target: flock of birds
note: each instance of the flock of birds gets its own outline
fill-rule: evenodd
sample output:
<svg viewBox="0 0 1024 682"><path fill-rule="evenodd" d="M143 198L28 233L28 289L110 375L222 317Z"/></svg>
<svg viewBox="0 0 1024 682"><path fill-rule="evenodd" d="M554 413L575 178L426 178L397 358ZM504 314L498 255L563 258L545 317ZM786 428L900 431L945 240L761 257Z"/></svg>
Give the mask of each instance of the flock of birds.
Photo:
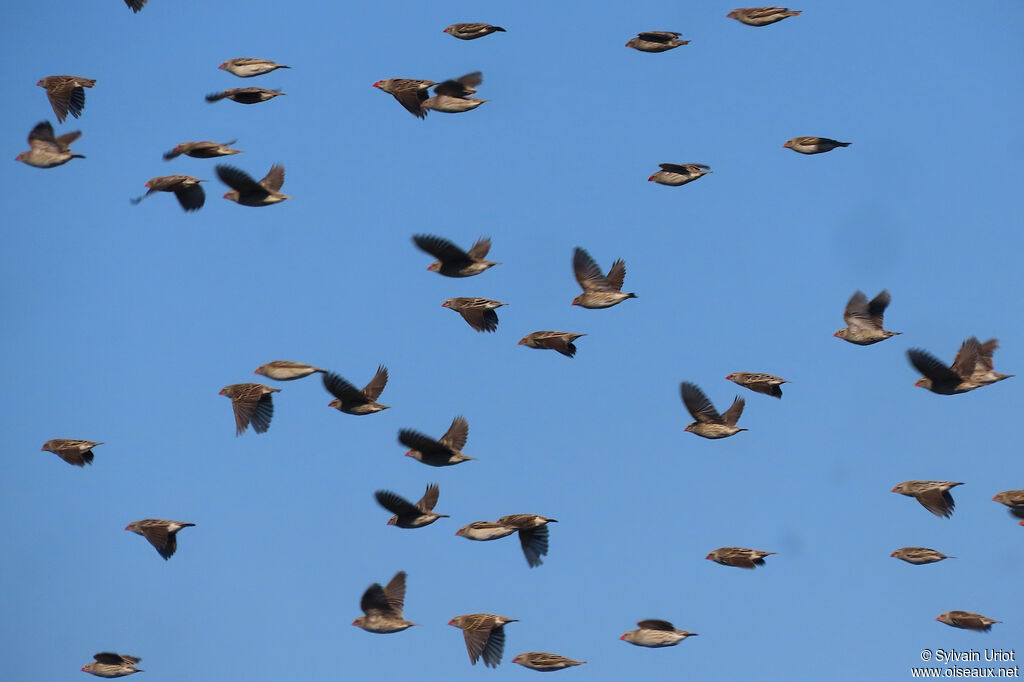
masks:
<svg viewBox="0 0 1024 682"><path fill-rule="evenodd" d="M908 361L923 375L915 385L944 396L965 393L1012 377L995 371L992 359L998 340L965 339L950 366L918 347L907 350ZM419 119L431 111L463 114L488 101L472 97L483 78L476 72L445 82L390 77L373 83ZM334 397L328 405L348 415L367 416L389 408L378 401L388 382L388 369L382 365L362 389L331 371L295 361L272 361L254 371L274 381L290 381L321 373L324 388ZM462 526L455 535L478 541L496 540L517 533L528 566L537 568L548 551L550 518L536 514L513 514ZM622 290L627 268L620 258L605 273L587 251L577 246L572 257L573 273L582 290L571 305L603 310L637 296ZM362 613L352 624L372 633L395 633L416 625L403 617L407 573L399 570L385 587L374 582L361 596ZM436 259L427 269L446 277L462 278L479 275L499 263L487 260L492 243L483 237L466 250L437 235L417 234L412 239L416 246ZM406 455L432 467L454 466L473 459L462 452L468 438L468 420L458 415L439 439L408 428L398 431L398 441L408 449ZM892 296L885 290L870 300L859 290L848 301L843 316L847 326L835 332L835 337L862 347L878 343L901 333L884 329L884 315ZM737 426L746 402L737 396L729 408L720 414L699 386L682 381L681 400L694 420L684 430L707 439L727 438L747 429ZM471 662L496 667L504 656L504 626L517 619L486 613L458 615L447 623L462 630ZM281 193L285 167L275 164L261 181L232 166L216 165L217 175L230 189L223 197L248 207L265 207L291 198ZM231 399L237 436L251 427L257 434L268 431L273 415L273 395L281 390L257 382L226 385L219 393ZM434 512L441 489L433 482L415 504L391 490L377 490L374 499L392 515L386 524L405 529L421 528L449 515ZM50 122L42 121L29 133L29 149L15 159L38 168L54 168L82 155L72 153L70 145L82 135L79 130L56 136ZM83 113L86 91L96 80L65 75L44 77L36 84L44 88L59 123ZM961 482L913 480L897 484L891 491L913 497L932 514L949 518L955 507L950 490ZM148 191L133 204L157 192L173 192L185 212L198 210L206 202L200 179L181 174L156 177L146 183ZM165 561L175 554L178 532L195 523L145 518L128 524L125 529L143 536ZM667 620L645 619L620 639L642 647L672 647L696 633L680 630ZM474 331L493 332L498 326L497 308L507 304L487 298L462 297L445 300L442 305L459 313ZM138 672L139 657L101 651L81 670L112 679ZM52 438L41 447L77 467L93 463L96 441ZM524 336L518 344L575 356L575 341L585 334L560 331L537 331ZM750 569L763 565L772 552L741 547L720 547L705 558L726 566ZM705 165L664 163L648 180L670 186L685 185L712 171ZM205 159L238 154L233 140L224 144L206 141L180 143L163 156L168 161L182 155ZM625 44L642 52L659 53L688 44L677 32L647 30ZM725 378L755 392L781 399L784 379L767 373L735 372ZM802 13L783 7L733 9L727 16L750 26L765 26ZM537 671L552 671L580 665L585 662L542 651L518 654L512 661ZM266 59L240 58L225 61L219 68L244 79L288 67ZM285 93L256 87L232 88L206 97L210 103L225 99L245 104L262 103ZM953 627L984 631L1000 621L968 611L947 611L936 619ZM851 144L821 137L795 137L782 146L803 154L825 153ZM904 546L890 555L917 566L951 558L935 549ZM474 40L506 29L483 23L457 23L443 31L460 40ZM992 499L1007 506L1013 515L1024 520L1024 489L1000 492ZM124 0L135 13L143 9L147 0Z"/></svg>

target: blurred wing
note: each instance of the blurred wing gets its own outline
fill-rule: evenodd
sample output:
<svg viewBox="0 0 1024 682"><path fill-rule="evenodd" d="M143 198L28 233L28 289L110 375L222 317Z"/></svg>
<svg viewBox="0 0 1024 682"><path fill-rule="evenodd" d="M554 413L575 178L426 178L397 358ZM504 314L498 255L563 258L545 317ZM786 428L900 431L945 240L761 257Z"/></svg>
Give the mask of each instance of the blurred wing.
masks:
<svg viewBox="0 0 1024 682"><path fill-rule="evenodd" d="M471 661L474 665L484 652L489 642L491 630L472 630L463 628L463 632L466 646ZM485 665L489 665L486 658L485 659Z"/></svg>
<svg viewBox="0 0 1024 682"><path fill-rule="evenodd" d="M73 131L60 136L55 139L56 144L67 147L82 135L81 131ZM51 137L52 135L52 128L51 130Z"/></svg>
<svg viewBox="0 0 1024 682"><path fill-rule="evenodd" d="M519 530L519 536L521 547L528 564L532 568L542 565L543 562L540 557L548 554L549 528L545 525L535 529L525 530Z"/></svg>
<svg viewBox="0 0 1024 682"><path fill-rule="evenodd" d="M361 393L367 398L372 401L376 401L386 386L388 379L388 370L384 365L380 365L375 375L367 385L363 389Z"/></svg>
<svg viewBox="0 0 1024 682"><path fill-rule="evenodd" d="M721 415L721 418L724 423L729 426L735 426L743 411L745 405L745 401L742 397L736 396L733 403L727 411Z"/></svg>
<svg viewBox="0 0 1024 682"><path fill-rule="evenodd" d="M614 261L607 274L606 279L609 285L617 291L621 291L626 273L625 262L621 259Z"/></svg>
<svg viewBox="0 0 1024 682"><path fill-rule="evenodd" d="M372 613L389 614L392 610L385 591L379 583L375 583L368 587L362 596L360 603L360 607L366 615L371 615Z"/></svg>
<svg viewBox="0 0 1024 682"><path fill-rule="evenodd" d="M586 250L576 246L573 257L573 270L578 283L585 292L598 291L608 291L613 289L597 264Z"/></svg>
<svg viewBox="0 0 1024 682"><path fill-rule="evenodd" d="M463 416L457 416L452 422L448 430L440 439L440 443L449 447L454 450L461 450L465 445L468 438L468 422Z"/></svg>
<svg viewBox="0 0 1024 682"><path fill-rule="evenodd" d="M867 313L872 325L878 329L882 329L884 313L891 301L891 294L886 290L884 290L868 303Z"/></svg>
<svg viewBox="0 0 1024 682"><path fill-rule="evenodd" d="M334 396L343 402L352 401L364 401L365 397L361 391L340 376L332 372L325 372L322 381L326 390Z"/></svg>
<svg viewBox="0 0 1024 682"><path fill-rule="evenodd" d="M28 138L28 143L32 149L41 148L51 149L56 143L52 126L48 121L43 121L35 126L30 132Z"/></svg>
<svg viewBox="0 0 1024 682"><path fill-rule="evenodd" d="M477 260L485 258L489 252L492 243L490 238L480 238L473 245L468 252L469 257Z"/></svg>
<svg viewBox="0 0 1024 682"><path fill-rule="evenodd" d="M637 623L638 627L642 629L673 631L675 630L673 624L665 620L653 619L638 621Z"/></svg>
<svg viewBox="0 0 1024 682"><path fill-rule="evenodd" d="M401 614L403 610L406 588L406 571L399 571L395 575L384 589L384 592L390 609L397 615Z"/></svg>
<svg viewBox="0 0 1024 682"><path fill-rule="evenodd" d="M687 382L682 382L680 387L682 399L688 411L695 420L702 423L722 423L722 418L702 390L694 384Z"/></svg>
<svg viewBox="0 0 1024 682"><path fill-rule="evenodd" d="M955 372L929 353L920 349L912 348L907 351L908 358L913 366L922 374L934 382L941 383L960 383L961 377Z"/></svg>
<svg viewBox="0 0 1024 682"><path fill-rule="evenodd" d="M869 305L865 294L858 290L849 300L843 314L844 321L851 328L860 328L864 329L879 328L872 321L869 314Z"/></svg>
<svg viewBox="0 0 1024 682"><path fill-rule="evenodd" d="M175 195L183 209L187 211L194 211L199 209L205 204L205 192L200 185L195 184L182 189L175 191Z"/></svg>
<svg viewBox="0 0 1024 682"><path fill-rule="evenodd" d="M422 512L418 507L399 495L387 490L379 490L374 493L376 501L383 507L392 513L400 516L407 515L418 515Z"/></svg>
<svg viewBox="0 0 1024 682"><path fill-rule="evenodd" d="M241 193L258 192L264 190L249 174L235 167L222 164L218 164L215 168L217 174L220 180L233 189Z"/></svg>
<svg viewBox="0 0 1024 682"><path fill-rule="evenodd" d="M486 640L485 646L483 650L483 659L486 667L497 667L502 659L505 641L505 635L502 625L490 631L489 635Z"/></svg>
<svg viewBox="0 0 1024 682"><path fill-rule="evenodd" d="M273 406L271 394L267 393L262 395L257 402L253 403L253 410L250 418L253 429L257 434L266 432L269 428L273 413Z"/></svg>
<svg viewBox="0 0 1024 682"><path fill-rule="evenodd" d="M422 250L432 255L447 265L468 265L472 260L467 253L450 241L434 235L414 235L413 240L416 246Z"/></svg>
<svg viewBox="0 0 1024 682"><path fill-rule="evenodd" d="M638 38L645 41L663 43L667 43L674 39L679 37L681 33L671 32L653 31L651 32L643 32L638 34Z"/></svg>
<svg viewBox="0 0 1024 682"><path fill-rule="evenodd" d="M981 345L976 337L971 337L964 341L956 355L952 366L951 371L961 377L969 377L975 370L981 350Z"/></svg>
<svg viewBox="0 0 1024 682"><path fill-rule="evenodd" d="M425 455L430 454L440 454L450 452L447 448L437 441L421 433L408 429L401 429L398 435L398 439L400 443L411 449L419 451Z"/></svg>

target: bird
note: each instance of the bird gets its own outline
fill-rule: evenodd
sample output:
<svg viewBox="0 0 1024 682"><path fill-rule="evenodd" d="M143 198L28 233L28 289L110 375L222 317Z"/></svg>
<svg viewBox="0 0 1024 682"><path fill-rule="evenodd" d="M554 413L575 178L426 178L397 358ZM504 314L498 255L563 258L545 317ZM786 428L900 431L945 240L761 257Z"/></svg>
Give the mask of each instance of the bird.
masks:
<svg viewBox="0 0 1024 682"><path fill-rule="evenodd" d="M887 290L883 290L869 302L865 294L858 290L850 298L842 315L848 327L840 329L833 336L857 345L865 346L874 344L902 333L884 330L884 313L891 301L891 295Z"/></svg>
<svg viewBox="0 0 1024 682"><path fill-rule="evenodd" d="M913 497L930 512L937 516L949 518L955 509L955 502L949 491L953 487L964 484L960 482L938 481L905 481L895 486L891 492Z"/></svg>
<svg viewBox="0 0 1024 682"><path fill-rule="evenodd" d="M975 613L957 610L942 613L935 619L938 621L953 627L984 632L990 631L993 624L1003 622Z"/></svg>
<svg viewBox="0 0 1024 682"><path fill-rule="evenodd" d="M631 298L637 298L636 293L625 293L621 291L626 273L625 260L619 259L613 262L606 275L602 273L601 269L587 251L577 246L574 250L572 264L575 277L583 292L572 300L571 305L592 309L601 309L611 307Z"/></svg>
<svg viewBox="0 0 1024 682"><path fill-rule="evenodd" d="M137 13L147 4L148 0L125 0L125 4L134 12L132 13Z"/></svg>
<svg viewBox="0 0 1024 682"><path fill-rule="evenodd" d="M853 143L847 142L842 142L827 138L807 136L793 138L784 143L783 147L788 148L799 153L809 155L828 152L838 147L848 147Z"/></svg>
<svg viewBox="0 0 1024 682"><path fill-rule="evenodd" d="M443 32L462 40L473 40L490 34L496 32L507 32L504 28L484 23L455 23L442 30Z"/></svg>
<svg viewBox="0 0 1024 682"><path fill-rule="evenodd" d="M379 583L374 583L368 587L362 596L360 606L365 615L357 617L351 624L371 633L386 634L402 631L418 624L404 620L403 613L407 573L399 570L383 589Z"/></svg>
<svg viewBox="0 0 1024 682"><path fill-rule="evenodd" d="M915 565L921 565L933 563L949 558L955 558L932 549L921 547L903 547L894 551L890 556Z"/></svg>
<svg viewBox="0 0 1024 682"><path fill-rule="evenodd" d="M132 204L137 204L147 197L157 192L173 192L182 208L187 212L201 209L205 202L205 192L199 183L204 181L187 175L172 175L151 178L145 185L149 189L144 195L130 200Z"/></svg>
<svg viewBox="0 0 1024 682"><path fill-rule="evenodd" d="M235 58L224 61L217 69L226 71L240 78L247 78L265 74L280 68L290 69L291 67L268 60L257 58Z"/></svg>
<svg viewBox="0 0 1024 682"><path fill-rule="evenodd" d="M653 173L647 180L669 186L679 186L684 185L712 172L707 165L695 163L680 164L666 163L658 164L662 170Z"/></svg>
<svg viewBox="0 0 1024 682"><path fill-rule="evenodd" d="M713 561L722 565L730 566L748 569L753 569L757 566L762 566L765 564L764 557L775 554L776 553L739 547L723 547L712 551L705 558Z"/></svg>
<svg viewBox="0 0 1024 682"><path fill-rule="evenodd" d="M233 149L229 146L237 142L237 140L232 140L225 143L217 143L209 141L202 141L184 142L177 145L170 151L163 154L164 160L171 160L183 154L195 158L211 158L242 153L241 151Z"/></svg>
<svg viewBox="0 0 1024 682"><path fill-rule="evenodd" d="M52 439L43 444L41 451L48 451L55 454L67 463L75 466L82 467L93 462L94 456L92 448L104 443L84 440L70 439Z"/></svg>
<svg viewBox="0 0 1024 682"><path fill-rule="evenodd" d="M517 344L536 349L552 349L565 356L572 358L576 353L577 349L573 342L586 334L582 334L559 331L538 331L525 335Z"/></svg>
<svg viewBox="0 0 1024 682"><path fill-rule="evenodd" d="M498 319L495 309L509 304L500 302L495 300L477 297L457 297L443 301L442 306L458 312L471 327L478 332L494 332L498 324Z"/></svg>
<svg viewBox="0 0 1024 682"><path fill-rule="evenodd" d="M476 92L475 87L482 83L482 73L477 71L455 79L447 80L434 86L434 96L423 100L420 104L421 110L434 110L443 113L460 113L477 108L488 100L469 97Z"/></svg>
<svg viewBox="0 0 1024 682"><path fill-rule="evenodd" d="M254 383L241 383L225 386L218 394L231 398L236 424L236 436L240 436L248 427L251 423L254 431L258 434L266 432L269 428L273 413L272 393L281 391L280 389L272 388L262 384Z"/></svg>
<svg viewBox="0 0 1024 682"><path fill-rule="evenodd" d="M992 358L994 351L999 348L998 339L993 338L979 345L978 353L974 371L970 378L972 382L981 385L988 385L1015 376L1008 374L1004 374L994 371L994 367Z"/></svg>
<svg viewBox="0 0 1024 682"><path fill-rule="evenodd" d="M359 416L375 413L390 407L376 402L386 386L389 377L387 368L380 364L374 376L363 389L359 389L335 373L331 372L325 372L322 380L324 388L335 397L328 405L344 413Z"/></svg>
<svg viewBox="0 0 1024 682"><path fill-rule="evenodd" d="M428 99L428 89L438 83L428 80L397 78L381 79L374 83L373 86L391 95L407 110L415 116L422 119L426 117L427 111L422 108L422 102Z"/></svg>
<svg viewBox="0 0 1024 682"><path fill-rule="evenodd" d="M673 646L691 636L699 634L676 629L673 624L665 620L653 619L637 621L638 629L628 631L620 636L620 640L639 646L651 648L659 648Z"/></svg>
<svg viewBox="0 0 1024 682"><path fill-rule="evenodd" d="M580 661L555 654L540 652L527 652L516 655L511 662L516 663L533 670L544 672L561 670L566 668L585 664L587 661Z"/></svg>
<svg viewBox="0 0 1024 682"><path fill-rule="evenodd" d="M232 189L222 197L244 206L259 207L279 203L292 197L279 193L285 178L284 165L274 164L265 177L258 182L251 176L242 170L228 165L220 164L215 167L218 178Z"/></svg>
<svg viewBox="0 0 1024 682"><path fill-rule="evenodd" d="M689 382L682 382L680 386L682 400L686 408L695 421L686 426L684 430L709 439L718 439L728 437L746 429L735 426L745 407L745 400L737 395L728 410L720 415L702 390L694 384Z"/></svg>
<svg viewBox="0 0 1024 682"><path fill-rule="evenodd" d="M462 629L471 662L474 666L482 656L486 667L498 667L502 657L505 640L504 625L518 620L497 615L489 614L468 614L457 616L451 619L448 624Z"/></svg>
<svg viewBox="0 0 1024 682"><path fill-rule="evenodd" d="M726 379L756 392L766 394L781 399L782 395L781 384L786 383L790 383L789 381L773 375L762 373L735 372L728 375Z"/></svg>
<svg viewBox="0 0 1024 682"><path fill-rule="evenodd" d="M683 45L689 44L692 41L679 39L681 34L677 32L661 31L648 31L639 33L636 37L629 40L624 46L644 52L653 53L658 53L667 51Z"/></svg>
<svg viewBox="0 0 1024 682"><path fill-rule="evenodd" d="M82 155L72 153L69 145L81 136L81 131L73 131L55 138L52 126L47 120L37 124L30 132L28 136L28 142L30 149L17 155L15 160L37 168L52 168L68 162L73 158L86 158Z"/></svg>
<svg viewBox="0 0 1024 682"><path fill-rule="evenodd" d="M455 417L445 434L440 439L435 440L419 432L409 429L401 429L398 433L399 442L409 448L405 455L430 466L440 467L458 464L475 458L464 455L461 451L468 438L468 421L461 415Z"/></svg>
<svg viewBox="0 0 1024 682"><path fill-rule="evenodd" d="M988 379L988 371L984 370L985 365L991 365L991 350L987 358L982 358L982 346L976 337L970 337L963 342L951 366L947 367L930 353L918 348L912 348L907 351L908 358L913 366L924 376L916 382L915 386L924 388L936 394L947 395L961 394L991 383ZM979 361L983 369L979 372Z"/></svg>
<svg viewBox="0 0 1024 682"><path fill-rule="evenodd" d="M374 495L377 503L395 515L388 520L387 525L394 525L400 528L420 528L431 524L439 518L449 518L450 515L433 513L433 510L438 500L439 494L439 487L437 483L427 484L424 495L418 502L414 504L393 492L386 490L377 490Z"/></svg>
<svg viewBox="0 0 1024 682"><path fill-rule="evenodd" d="M133 532L146 538L166 561L176 552L177 546L176 534L183 528L196 526L194 523L155 519L146 519L129 523L124 530Z"/></svg>
<svg viewBox="0 0 1024 682"><path fill-rule="evenodd" d="M259 374L278 381L285 381L303 378L317 372L326 374L326 370L302 363L282 360L278 360L263 364L254 371L254 374Z"/></svg>
<svg viewBox="0 0 1024 682"><path fill-rule="evenodd" d="M264 102L280 95L287 94L276 90L254 87L247 87L245 88L233 88L217 93L212 93L205 96L206 101L212 103L227 98L242 104L252 104Z"/></svg>
<svg viewBox="0 0 1024 682"><path fill-rule="evenodd" d="M39 80L36 85L44 88L57 119L58 123L63 123L69 113L76 118L80 117L85 105L85 97L84 88L92 88L97 80L82 77L67 75L45 77Z"/></svg>
<svg viewBox="0 0 1024 682"><path fill-rule="evenodd" d="M992 497L993 501L1006 505L1013 516L1024 519L1024 489L1020 490L1010 490L1001 492Z"/></svg>
<svg viewBox="0 0 1024 682"><path fill-rule="evenodd" d="M727 16L747 25L758 27L775 23L789 17L800 15L802 12L798 10L790 10L786 8L774 7L757 7L753 8L743 8L732 10Z"/></svg>
<svg viewBox="0 0 1024 682"><path fill-rule="evenodd" d="M528 564L532 569L543 564L541 557L547 555L548 551L549 530L547 524L558 520L533 514L514 514L498 518L496 523L509 528L513 528L518 531L522 550Z"/></svg>
<svg viewBox="0 0 1024 682"><path fill-rule="evenodd" d="M483 237L479 238L468 251L464 251L453 243L443 238L433 235L417 234L412 237L415 246L438 259L429 265L427 270L444 276L457 278L473 276L482 273L491 267L500 263L485 260L491 246L491 238Z"/></svg>
<svg viewBox="0 0 1024 682"><path fill-rule="evenodd" d="M504 538L518 531L515 528L491 521L477 521L469 524L458 529L455 534L470 540L479 541L487 541Z"/></svg>
<svg viewBox="0 0 1024 682"><path fill-rule="evenodd" d="M143 659L137 657L109 652L102 652L93 655L95 661L87 664L80 670L104 678L117 678L144 671L135 666Z"/></svg>

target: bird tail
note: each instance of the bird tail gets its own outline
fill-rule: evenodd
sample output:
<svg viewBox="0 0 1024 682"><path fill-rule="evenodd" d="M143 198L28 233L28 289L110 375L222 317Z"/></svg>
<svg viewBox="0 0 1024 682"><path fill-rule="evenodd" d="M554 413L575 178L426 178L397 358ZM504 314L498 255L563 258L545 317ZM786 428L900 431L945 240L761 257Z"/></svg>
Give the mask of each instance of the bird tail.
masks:
<svg viewBox="0 0 1024 682"><path fill-rule="evenodd" d="M851 146L852 143L848 142L838 142L838 146L844 147L848 147Z"/></svg>
<svg viewBox="0 0 1024 682"><path fill-rule="evenodd" d="M501 27L495 26L494 29L499 32L507 32L506 29L505 29Z"/></svg>

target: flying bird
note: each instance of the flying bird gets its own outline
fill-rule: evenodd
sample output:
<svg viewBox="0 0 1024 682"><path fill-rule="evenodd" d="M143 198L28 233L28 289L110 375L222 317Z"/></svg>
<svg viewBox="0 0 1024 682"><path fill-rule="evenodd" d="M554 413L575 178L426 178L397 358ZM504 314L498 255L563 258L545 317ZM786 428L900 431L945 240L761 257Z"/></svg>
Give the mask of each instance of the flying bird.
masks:
<svg viewBox="0 0 1024 682"><path fill-rule="evenodd" d="M949 518L955 509L955 502L949 491L953 487L964 484L960 482L938 481L905 481L894 487L891 492L913 497L930 512L937 516Z"/></svg>
<svg viewBox="0 0 1024 682"><path fill-rule="evenodd" d="M1001 492L992 497L993 501L1006 505L1013 516L1024 519L1024 489L1020 490L1010 490Z"/></svg>
<svg viewBox="0 0 1024 682"><path fill-rule="evenodd" d="M263 179L258 182L251 176L240 169L228 165L220 164L215 167L218 178L232 189L222 197L244 206L259 207L279 203L292 197L279 193L285 178L284 165L274 164Z"/></svg>
<svg viewBox="0 0 1024 682"><path fill-rule="evenodd" d="M691 636L699 634L677 629L669 621L654 619L637 621L638 629L627 631L619 639L638 646L653 648L659 648L673 646Z"/></svg>
<svg viewBox="0 0 1024 682"><path fill-rule="evenodd" d="M217 93L212 93L205 96L206 101L212 103L227 98L242 104L252 104L264 102L286 93L270 89L254 87L247 87L243 88L233 88Z"/></svg>
<svg viewBox="0 0 1024 682"><path fill-rule="evenodd" d="M395 493L387 490L377 490L374 495L377 502L394 515L388 520L387 525L394 525L400 528L420 528L431 524L439 518L448 518L450 515L438 514L433 512L439 497L439 486L435 483L427 485L424 495L418 502L414 504Z"/></svg>
<svg viewBox="0 0 1024 682"><path fill-rule="evenodd" d="M930 353L918 348L912 348L907 351L908 358L913 366L924 376L916 382L915 386L922 387L936 394L947 395L961 394L992 383L989 379L991 370L991 357L992 347L985 351L976 337L970 337L963 342L951 366L947 367ZM985 352L989 353L987 359L983 356ZM1001 379L1011 375L1000 375Z"/></svg>
<svg viewBox="0 0 1024 682"><path fill-rule="evenodd" d="M85 97L84 88L92 88L97 80L67 75L44 77L37 82L37 86L43 87L59 123L63 123L69 113L76 118L80 117L85 105Z"/></svg>
<svg viewBox="0 0 1024 682"><path fill-rule="evenodd" d="M440 439L435 440L419 432L409 429L401 429L398 434L398 439L400 443L409 448L405 455L430 466L436 467L454 465L466 461L474 459L463 454L461 450L465 445L468 438L468 422L463 416L456 416L445 434Z"/></svg>
<svg viewBox="0 0 1024 682"><path fill-rule="evenodd" d="M326 374L326 370L302 363L290 361L279 360L263 364L254 371L254 374L259 374L278 381L285 381L303 378L317 372Z"/></svg>
<svg viewBox="0 0 1024 682"><path fill-rule="evenodd" d="M235 58L224 61L217 69L226 71L240 78L247 78L265 74L280 68L290 69L291 67L268 60L257 58Z"/></svg>
<svg viewBox="0 0 1024 682"><path fill-rule="evenodd" d="M152 178L144 185L149 189L144 195L130 200L132 204L137 204L147 197L157 192L173 192L182 208L187 212L201 209L205 202L205 192L199 183L204 181L188 175L171 175Z"/></svg>
<svg viewBox="0 0 1024 682"><path fill-rule="evenodd" d="M517 344L536 349L551 349L570 358L574 357L577 349L573 342L586 334L581 334L558 331L538 331L525 335Z"/></svg>
<svg viewBox="0 0 1024 682"><path fill-rule="evenodd" d="M196 526L194 523L167 520L151 519L147 519L129 523L124 530L133 532L146 538L166 561L176 552L177 546L176 534L183 528Z"/></svg>
<svg viewBox="0 0 1024 682"><path fill-rule="evenodd" d="M533 670L544 672L561 670L569 667L581 665L586 663L586 661L580 661L555 654L540 652L527 652L516 655L511 662L516 663Z"/></svg>
<svg viewBox="0 0 1024 682"><path fill-rule="evenodd" d="M723 547L712 551L705 558L713 561L722 565L730 566L748 569L753 569L757 566L762 566L765 564L764 557L775 554L776 553L739 547Z"/></svg>
<svg viewBox="0 0 1024 682"><path fill-rule="evenodd" d="M549 530L547 524L557 520L533 514L514 514L501 517L495 522L501 525L518 531L522 550L529 566L533 568L543 564L541 557L547 555L548 551Z"/></svg>
<svg viewBox="0 0 1024 682"><path fill-rule="evenodd" d="M434 96L423 100L420 104L421 110L434 110L443 113L460 113L477 108L488 100L469 97L476 92L475 87L482 83L482 73L478 71L463 76L459 78L447 80L434 86Z"/></svg>
<svg viewBox="0 0 1024 682"><path fill-rule="evenodd" d="M625 261L621 259L614 261L606 274L602 273L601 269L587 251L577 246L574 250L572 264L575 277L583 292L572 300L571 304L590 309L601 309L611 307L627 299L638 297L634 293L625 293L621 291L626 273Z"/></svg>
<svg viewBox="0 0 1024 682"><path fill-rule="evenodd" d="M921 547L903 547L894 551L890 556L915 565L921 565L933 563L949 558L955 558L932 549Z"/></svg>
<svg viewBox="0 0 1024 682"><path fill-rule="evenodd" d="M884 313L891 301L891 295L887 290L883 290L869 302L865 294L858 290L850 298L844 311L843 317L848 327L840 329L833 334L836 337L857 345L865 346L874 344L902 333L884 330Z"/></svg>
<svg viewBox="0 0 1024 682"><path fill-rule="evenodd" d="M773 375L761 373L736 372L728 375L726 379L756 392L772 396L781 399L782 395L781 384L785 383L789 383L789 381Z"/></svg>
<svg viewBox="0 0 1024 682"><path fill-rule="evenodd" d="M986 632L990 631L993 624L1003 622L975 613L957 610L942 613L935 620L957 628L974 630L981 632Z"/></svg>
<svg viewBox="0 0 1024 682"><path fill-rule="evenodd" d="M841 142L828 138L807 136L791 138L783 146L801 154L810 155L828 152L838 147L849 147L852 143L846 142Z"/></svg>
<svg viewBox="0 0 1024 682"><path fill-rule="evenodd" d="M507 32L504 28L484 23L457 23L449 26L442 31L460 40L471 40L486 36L496 32Z"/></svg>
<svg viewBox="0 0 1024 682"><path fill-rule="evenodd" d="M256 383L242 383L225 386L218 394L231 398L236 424L236 436L240 436L248 427L251 423L254 431L258 434L266 432L269 428L273 413L272 393L281 390Z"/></svg>
<svg viewBox="0 0 1024 682"><path fill-rule="evenodd" d="M497 667L500 663L503 653L505 640L504 625L511 622L519 622L515 619L491 614L467 614L457 616L450 620L448 624L462 629L470 659L474 666L482 656L486 667Z"/></svg>
<svg viewBox="0 0 1024 682"><path fill-rule="evenodd" d="M737 395L728 410L720 415L702 390L694 384L689 382L682 382L680 386L682 399L687 410L695 420L687 426L684 430L709 439L718 439L728 437L746 429L735 426L745 407L745 400Z"/></svg>
<svg viewBox="0 0 1024 682"><path fill-rule="evenodd" d="M684 185L712 172L709 166L695 163L680 164L666 163L659 164L661 170L650 175L648 180L667 186L679 186Z"/></svg>
<svg viewBox="0 0 1024 682"><path fill-rule="evenodd" d="M81 668L81 671L87 672L96 676L106 678L117 678L144 671L136 667L137 663L141 662L141 658L109 652L102 652L93 655L95 661L87 664ZM140 5L144 4L144 0Z"/></svg>
<svg viewBox="0 0 1024 682"><path fill-rule="evenodd" d="M455 297L442 302L442 307L446 307L459 313L468 324L475 330L479 332L494 332L498 324L498 319L495 309L509 304L500 302L495 300L477 297Z"/></svg>
<svg viewBox="0 0 1024 682"><path fill-rule="evenodd" d="M48 451L56 455L69 464L83 468L87 464L92 464L94 457L92 448L104 443L84 440L70 439L52 439L43 444L41 451Z"/></svg>
<svg viewBox="0 0 1024 682"><path fill-rule="evenodd" d="M679 39L681 34L677 32L661 31L640 32L636 37L629 40L624 46L644 52L653 53L658 53L667 51L683 45L689 44L691 41Z"/></svg>
<svg viewBox="0 0 1024 682"><path fill-rule="evenodd" d="M467 277L479 274L499 263L489 261L485 259L491 247L491 239L486 237L478 239L468 251L464 251L453 243L438 236L418 234L412 237L414 244L420 249L438 259L429 265L427 270L449 277Z"/></svg>
<svg viewBox="0 0 1024 682"><path fill-rule="evenodd" d="M230 145L236 143L237 139L224 143L217 143L209 141L202 141L184 142L177 145L169 152L164 153L163 158L169 161L183 154L195 158L211 158L242 153L243 152L231 148Z"/></svg>
<svg viewBox="0 0 1024 682"><path fill-rule="evenodd" d="M324 388L335 397L328 405L344 413L359 416L375 413L390 407L376 402L383 391L388 381L388 370L384 365L380 365L374 376L363 389L359 389L338 375L332 372L325 372L323 378Z"/></svg>
<svg viewBox="0 0 1024 682"><path fill-rule="evenodd" d="M470 540L479 541L487 541L504 538L518 531L515 528L491 521L477 521L462 527L456 531L455 535L463 537Z"/></svg>
<svg viewBox="0 0 1024 682"><path fill-rule="evenodd" d="M422 107L422 103L428 99L428 89L438 83L428 80L396 78L378 80L372 86L392 95L406 110L421 119L426 117L427 111Z"/></svg>
<svg viewBox="0 0 1024 682"><path fill-rule="evenodd" d="M971 382L984 386L1015 376L994 371L993 358L994 351L999 348L998 339L994 338L979 345L975 368L970 378Z"/></svg>
<svg viewBox="0 0 1024 682"><path fill-rule="evenodd" d="M356 618L352 624L366 631L381 634L399 632L418 624L404 620L403 612L406 587L406 571L398 571L385 588L378 583L373 584L364 592L359 606L365 615Z"/></svg>
<svg viewBox="0 0 1024 682"><path fill-rule="evenodd" d="M37 168L52 168L68 162L73 158L86 158L82 155L72 153L69 145L81 136L81 131L75 131L56 137L51 124L47 120L37 124L28 135L28 142L30 149L17 155L15 160Z"/></svg>
<svg viewBox="0 0 1024 682"><path fill-rule="evenodd" d="M774 7L757 7L753 8L743 8L732 10L727 16L747 25L758 27L775 23L789 17L800 15L802 12L798 10L790 10L786 8Z"/></svg>

